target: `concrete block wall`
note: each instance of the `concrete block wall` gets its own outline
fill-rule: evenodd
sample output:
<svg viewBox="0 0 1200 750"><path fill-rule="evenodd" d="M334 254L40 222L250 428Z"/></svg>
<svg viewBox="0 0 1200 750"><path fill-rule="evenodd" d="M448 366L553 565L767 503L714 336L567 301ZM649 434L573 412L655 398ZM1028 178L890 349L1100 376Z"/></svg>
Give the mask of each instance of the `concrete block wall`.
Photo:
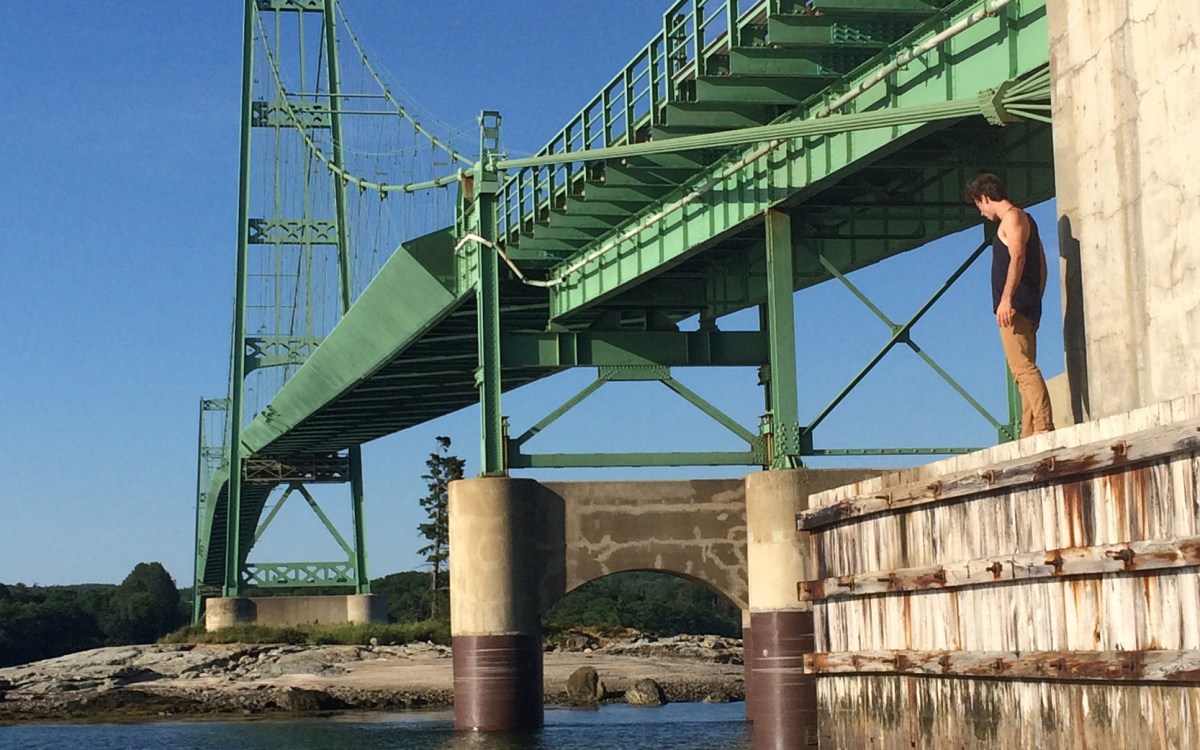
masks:
<svg viewBox="0 0 1200 750"><path fill-rule="evenodd" d="M1195 95L1200 79L1200 4L1194 0L1124 0L1120 2L1049 0L1055 154L1060 246L1064 265L1065 341L1076 419L1096 419L1200 391L1200 149L1195 134L1200 115L1200 99Z"/></svg>

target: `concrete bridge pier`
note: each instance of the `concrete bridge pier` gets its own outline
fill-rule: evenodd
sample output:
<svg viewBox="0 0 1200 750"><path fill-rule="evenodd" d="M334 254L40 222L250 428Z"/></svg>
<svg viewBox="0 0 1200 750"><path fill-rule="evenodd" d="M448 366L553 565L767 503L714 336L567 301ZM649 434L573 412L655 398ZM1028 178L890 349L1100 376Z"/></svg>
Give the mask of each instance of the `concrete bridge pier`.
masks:
<svg viewBox="0 0 1200 750"><path fill-rule="evenodd" d="M533 480L496 477L452 482L449 493L451 628L453 655L455 727L460 730L483 731L533 730L543 725L543 680L539 601L541 561L537 543L539 484Z"/></svg>
<svg viewBox="0 0 1200 750"><path fill-rule="evenodd" d="M807 508L809 493L846 483L863 475L861 471L786 469L752 473L745 478L747 537L748 589L751 635L745 661L748 667L747 713L753 722L753 745L756 750L791 749L817 745L817 695L815 678L804 674L804 655L815 650L812 608L798 599L797 582L808 579L808 535L796 531L796 513Z"/></svg>
<svg viewBox="0 0 1200 750"><path fill-rule="evenodd" d="M815 744L817 718L816 681L804 675L803 656L814 649L812 609L798 602L796 582L805 578L807 548L797 543L795 513L808 503L807 470L771 470L746 476L747 554L752 655L745 660L750 670L747 712L753 720L753 742L755 750L797 748Z"/></svg>
<svg viewBox="0 0 1200 750"><path fill-rule="evenodd" d="M741 613L742 617L743 663L743 672L744 678L743 687L746 721L754 722L754 691L752 682L753 676L753 662L754 652L750 609L743 609Z"/></svg>

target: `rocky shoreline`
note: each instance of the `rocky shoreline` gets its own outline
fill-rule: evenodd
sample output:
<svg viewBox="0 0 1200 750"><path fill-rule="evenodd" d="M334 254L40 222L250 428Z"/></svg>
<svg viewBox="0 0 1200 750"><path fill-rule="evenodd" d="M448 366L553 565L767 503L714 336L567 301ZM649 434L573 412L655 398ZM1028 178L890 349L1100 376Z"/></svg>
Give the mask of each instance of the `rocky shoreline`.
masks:
<svg viewBox="0 0 1200 750"><path fill-rule="evenodd" d="M450 708L453 700L451 648L430 643L401 645L334 646L185 644L109 647L0 670L0 724L32 722L121 721L194 717L223 718L343 710L387 711ZM637 635L607 640L586 632L567 635L544 653L545 700L550 704L624 702L626 692L648 679L657 683L666 702L742 700L741 641L710 636L681 636L659 639ZM567 693L571 675L594 669L601 684L596 694L586 701Z"/></svg>

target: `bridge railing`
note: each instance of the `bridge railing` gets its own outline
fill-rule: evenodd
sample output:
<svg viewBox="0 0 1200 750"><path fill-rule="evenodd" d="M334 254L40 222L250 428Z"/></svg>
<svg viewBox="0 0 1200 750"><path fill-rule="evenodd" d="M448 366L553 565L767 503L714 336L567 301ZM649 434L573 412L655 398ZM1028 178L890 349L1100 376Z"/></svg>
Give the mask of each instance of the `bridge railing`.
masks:
<svg viewBox="0 0 1200 750"><path fill-rule="evenodd" d="M769 0L678 0L664 13L663 27L535 156L549 156L650 140L653 126L662 125L665 104L692 99L689 85L698 75L706 73L713 58L726 53L746 26L764 16ZM567 196L580 193L587 175L582 161L523 168L508 177L500 190L497 235L503 242L515 241L520 233L533 231L535 223L547 221L551 209L564 207Z"/></svg>

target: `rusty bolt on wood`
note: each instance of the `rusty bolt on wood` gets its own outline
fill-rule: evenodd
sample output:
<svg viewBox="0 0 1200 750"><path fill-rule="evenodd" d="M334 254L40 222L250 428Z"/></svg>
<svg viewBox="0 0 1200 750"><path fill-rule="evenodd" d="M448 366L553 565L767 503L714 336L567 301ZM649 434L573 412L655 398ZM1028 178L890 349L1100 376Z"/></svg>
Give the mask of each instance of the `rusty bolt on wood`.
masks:
<svg viewBox="0 0 1200 750"><path fill-rule="evenodd" d="M1046 564L1054 568L1054 575L1061 575L1064 564L1064 561L1060 551L1055 549L1052 556L1046 559Z"/></svg>
<svg viewBox="0 0 1200 750"><path fill-rule="evenodd" d="M1118 552L1110 552L1108 553L1111 558L1122 561L1124 564L1126 569L1131 569L1135 567L1134 560L1135 562L1136 554L1132 548L1125 548Z"/></svg>

